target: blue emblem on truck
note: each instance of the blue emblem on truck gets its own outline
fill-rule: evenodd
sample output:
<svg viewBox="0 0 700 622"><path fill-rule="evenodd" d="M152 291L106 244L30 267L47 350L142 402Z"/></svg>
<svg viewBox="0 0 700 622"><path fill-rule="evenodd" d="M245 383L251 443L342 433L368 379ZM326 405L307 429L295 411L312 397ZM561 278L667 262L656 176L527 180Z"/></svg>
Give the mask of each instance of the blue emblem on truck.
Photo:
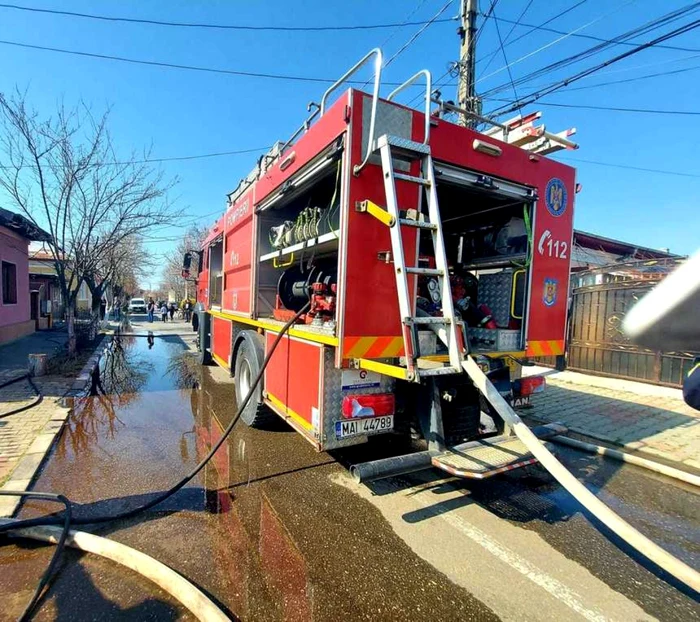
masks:
<svg viewBox="0 0 700 622"><path fill-rule="evenodd" d="M544 285L543 300L544 304L549 307L553 306L556 302L557 298L558 283L557 279L547 278L544 281Z"/></svg>
<svg viewBox="0 0 700 622"><path fill-rule="evenodd" d="M561 216L565 212L567 205L567 191L563 182L557 178L552 178L547 184L545 191L545 203L548 211L555 217Z"/></svg>

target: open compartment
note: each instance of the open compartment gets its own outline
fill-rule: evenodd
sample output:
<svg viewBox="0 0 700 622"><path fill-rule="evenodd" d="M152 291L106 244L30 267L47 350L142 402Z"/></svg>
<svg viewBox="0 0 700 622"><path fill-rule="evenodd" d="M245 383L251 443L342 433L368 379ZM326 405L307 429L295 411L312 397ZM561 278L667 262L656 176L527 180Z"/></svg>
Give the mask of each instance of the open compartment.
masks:
<svg viewBox="0 0 700 622"><path fill-rule="evenodd" d="M258 282L256 306L258 317L284 322L311 300L311 306L302 319L311 328L334 334L336 322L336 307L338 260L340 233L342 158L342 143L340 140L285 183L281 189L259 205L256 211L257 215Z"/></svg>
<svg viewBox="0 0 700 622"><path fill-rule="evenodd" d="M451 267L451 293L456 311L466 323L471 352L495 352L522 351L525 347L526 307L530 269L532 228L535 194L533 189L444 165L437 165L436 170L438 181L437 190L448 262ZM428 313L439 304L439 294L436 290L437 282L431 283L429 279L422 279L418 286L423 300L418 301ZM432 248L429 230L421 233L421 251Z"/></svg>

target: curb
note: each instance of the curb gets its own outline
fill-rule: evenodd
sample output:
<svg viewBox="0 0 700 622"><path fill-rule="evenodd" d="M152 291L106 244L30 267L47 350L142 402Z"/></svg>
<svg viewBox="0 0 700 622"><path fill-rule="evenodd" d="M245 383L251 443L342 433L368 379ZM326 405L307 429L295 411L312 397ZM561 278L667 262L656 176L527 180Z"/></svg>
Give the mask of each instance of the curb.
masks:
<svg viewBox="0 0 700 622"><path fill-rule="evenodd" d="M92 354L66 393L55 403L55 411L21 458L1 489L7 491L13 491L20 492L28 490L41 465L49 454L73 409L75 397L84 393L91 381L92 375L101 358L108 346L101 347L106 336L102 335ZM0 518L9 518L14 515L22 501L21 497L9 496L1 496L0 501Z"/></svg>
<svg viewBox="0 0 700 622"><path fill-rule="evenodd" d="M648 459L662 459L672 464L679 465L688 469L698 470L698 466L692 460L690 464L685 461L680 461L671 454L658 450L649 450L639 446L641 441L635 441L631 443L621 443L608 436L592 432L573 426L563 423L569 431L581 436L605 443L618 448L624 449L632 453ZM540 423L553 423L548 419L519 411L521 417Z"/></svg>

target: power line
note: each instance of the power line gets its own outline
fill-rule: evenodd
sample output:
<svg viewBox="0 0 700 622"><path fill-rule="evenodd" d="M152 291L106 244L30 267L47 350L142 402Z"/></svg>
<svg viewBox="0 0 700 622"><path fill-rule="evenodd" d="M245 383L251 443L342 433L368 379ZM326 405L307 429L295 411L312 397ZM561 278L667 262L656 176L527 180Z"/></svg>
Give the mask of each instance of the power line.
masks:
<svg viewBox="0 0 700 622"><path fill-rule="evenodd" d="M485 18L479 27L478 27L474 37L474 46L478 41L478 40L481 35L488 20L491 16L497 5L500 0L491 0L491 2L488 11L481 15Z"/></svg>
<svg viewBox="0 0 700 622"><path fill-rule="evenodd" d="M507 57L503 40L501 36L500 27L498 21L494 21L500 45L500 47L506 67L508 71L508 74L515 98L518 99L517 90L515 86ZM493 10L494 17L496 17L495 10Z"/></svg>
<svg viewBox="0 0 700 622"><path fill-rule="evenodd" d="M577 3L560 12L547 20L541 25L539 27L540 28L554 21L577 8L588 1L586 0L580 0ZM539 28L537 27L533 27L528 31L517 37L507 45L511 45L515 43L533 32ZM496 49L491 53L491 57L497 55L500 49ZM477 64L481 61L477 60ZM484 58L480 60L487 60Z"/></svg>
<svg viewBox="0 0 700 622"><path fill-rule="evenodd" d="M133 164L160 163L178 161L184 161L218 157L260 152L269 150L270 146L254 148L232 151L210 153L185 156L179 156L160 158L154 158L117 162L97 162L93 166L119 166ZM35 165L28 164L17 167L11 166L0 166L0 169L31 168L36 168Z"/></svg>
<svg viewBox="0 0 700 622"><path fill-rule="evenodd" d="M182 22L177 22L161 20L131 18L120 16L111 16L32 7L2 3L0 8L56 15L109 22L116 22L142 24L172 27L251 31L293 32L316 32L339 31L374 30L424 25L427 21L415 21L409 22L357 25L317 26L262 26ZM438 22L448 22L455 21L455 18L444 18Z"/></svg>
<svg viewBox="0 0 700 622"><path fill-rule="evenodd" d="M681 18L685 15L696 11L700 5L699 1L692 4L666 14L634 28L616 37L615 41L628 40L639 35L650 33ZM596 54L612 46L612 44L602 43L566 58L551 63L517 79L516 84L520 85L533 79L553 72ZM508 88L508 83L489 89L482 96L492 95Z"/></svg>
<svg viewBox="0 0 700 622"><path fill-rule="evenodd" d="M439 16L452 4L453 0L448 0L436 14L429 20L410 38L404 43L402 47L387 60L384 66L385 68L390 64L399 56L411 45L412 45L421 34L436 21Z"/></svg>
<svg viewBox="0 0 700 622"><path fill-rule="evenodd" d="M501 48L502 49L508 41L511 35L514 31L517 24L520 24L520 21L525 15L535 0L530 0L525 7L521 12L517 19L508 32L505 37L502 43ZM498 54L498 49L490 55L487 64L482 71L486 71L491 64L493 60ZM497 19L494 14L494 21L497 25L501 20Z"/></svg>
<svg viewBox="0 0 700 622"><path fill-rule="evenodd" d="M580 162L590 164L639 171L685 177L694 178L700 178L700 174L649 168L604 162L577 158L571 158L567 157L565 162Z"/></svg>
<svg viewBox="0 0 700 622"><path fill-rule="evenodd" d="M611 46L611 44L599 44L583 51L545 66L517 79L516 83L521 84L541 75L545 75L552 72L556 69L562 68L596 54ZM568 33L544 45L533 51L529 52L512 62L509 66L503 67L480 78L480 82L503 71L509 67L519 63L562 41L573 33ZM679 18L682 14L668 14L664 19L654 22L650 22L641 27L638 27L619 36L619 39L635 36L641 30L647 28L652 23L658 28L668 21ZM637 0L628 0L625 5L617 7L605 14L599 16L578 28L574 32L582 30L610 16ZM503 84L483 92L482 96L496 93L503 90L508 86Z"/></svg>
<svg viewBox="0 0 700 622"><path fill-rule="evenodd" d="M521 108L540 99L544 96L569 85L574 82L586 77L621 60L654 46L658 43L681 35L696 29L700 24L700 20L696 20L678 28L616 56L604 62L584 70L574 75L554 83L549 87L525 97L520 103L506 109L498 109L495 113L499 115L508 113Z"/></svg>
<svg viewBox="0 0 700 622"><path fill-rule="evenodd" d="M538 103L545 106L569 108L619 112L642 113L664 115L675 115L700 116L700 111L659 110L657 109L633 108L617 107L605 106L572 104L555 102L539 101ZM517 103L511 100L494 98L489 98L490 100L504 102Z"/></svg>
<svg viewBox="0 0 700 622"><path fill-rule="evenodd" d="M594 88L605 86L634 82L647 79L664 76L664 77L676 74L700 70L700 65L697 66L694 66L675 70L644 75L631 78L615 80L576 87L566 90L569 92Z"/></svg>
<svg viewBox="0 0 700 622"><path fill-rule="evenodd" d="M501 18L494 18L494 20L513 25L513 28L519 27L527 27L533 29L528 32L536 30L562 35L569 35L573 37L608 43L613 43L617 45L633 46L638 44L636 42L626 41L616 41L600 37L594 35L582 34L578 32L569 32L547 27L543 25L539 25L529 24L521 22L519 17L516 21L500 17ZM666 45L659 45L658 48L678 51L699 52L700 48L690 48ZM493 56L497 55L498 49L489 54Z"/></svg>
<svg viewBox="0 0 700 622"><path fill-rule="evenodd" d="M170 63L158 61L153 61L110 55L36 45L4 40L0 40L0 45L5 45L84 57L123 62L134 64L159 67L219 74L269 79L329 84L336 82L335 78L325 78L256 72L222 69L199 66ZM400 86L400 82L386 81L382 83L390 86ZM363 84L358 80L348 80L348 84Z"/></svg>

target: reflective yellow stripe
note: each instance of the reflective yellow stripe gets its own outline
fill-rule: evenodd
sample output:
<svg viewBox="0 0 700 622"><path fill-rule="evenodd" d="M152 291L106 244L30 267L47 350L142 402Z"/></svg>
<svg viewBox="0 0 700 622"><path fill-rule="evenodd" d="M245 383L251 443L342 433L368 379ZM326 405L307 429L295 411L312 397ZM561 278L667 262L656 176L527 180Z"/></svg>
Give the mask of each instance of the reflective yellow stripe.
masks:
<svg viewBox="0 0 700 622"><path fill-rule="evenodd" d="M281 330L283 326L225 312L209 310L208 313L213 316L218 318L225 319L272 331L277 333ZM292 327L289 329L288 334L315 342L333 346L337 346L339 342L337 337L299 330Z"/></svg>
<svg viewBox="0 0 700 622"><path fill-rule="evenodd" d="M229 366L228 362L224 360L212 352L212 356L213 358L218 364L227 369L229 368Z"/></svg>
<svg viewBox="0 0 700 622"><path fill-rule="evenodd" d="M288 416L294 420L307 430L313 430L313 425L291 409L280 400L268 392L266 398L277 408L281 410L284 416Z"/></svg>
<svg viewBox="0 0 700 622"><path fill-rule="evenodd" d="M700 368L700 362L699 362L694 365L694 367L688 372L687 376L690 377L694 372Z"/></svg>
<svg viewBox="0 0 700 622"><path fill-rule="evenodd" d="M374 337L360 337L357 341L345 354L345 356L351 358L360 357L366 353L370 349L374 343L376 338Z"/></svg>

